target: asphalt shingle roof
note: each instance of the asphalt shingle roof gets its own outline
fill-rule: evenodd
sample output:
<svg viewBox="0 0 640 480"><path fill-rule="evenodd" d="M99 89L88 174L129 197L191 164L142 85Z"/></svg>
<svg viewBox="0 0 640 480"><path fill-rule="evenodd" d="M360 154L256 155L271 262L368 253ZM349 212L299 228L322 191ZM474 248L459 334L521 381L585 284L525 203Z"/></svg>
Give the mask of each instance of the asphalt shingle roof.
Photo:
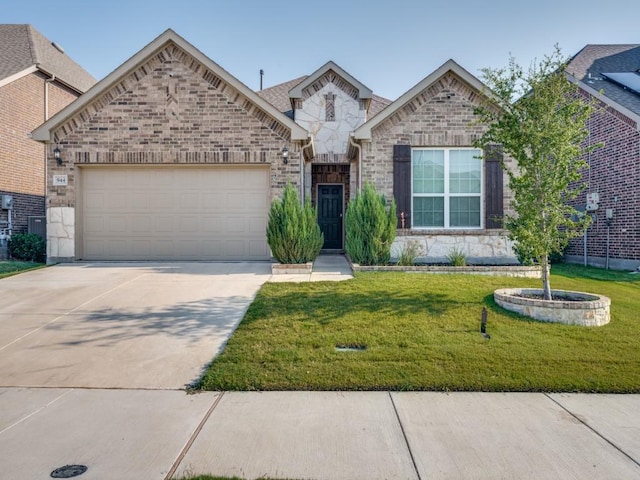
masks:
<svg viewBox="0 0 640 480"><path fill-rule="evenodd" d="M640 44L596 45L587 45L571 59L566 71L578 80L583 82L598 91L602 90L606 97L637 114L640 115L640 94L625 88L603 77L603 73L640 72Z"/></svg>
<svg viewBox="0 0 640 480"><path fill-rule="evenodd" d="M292 117L292 111L289 93L290 90L308 78L306 75L262 90L255 92L262 98L270 103L280 111ZM389 105L392 101L374 94L372 97L367 118L370 119Z"/></svg>
<svg viewBox="0 0 640 480"><path fill-rule="evenodd" d="M4 79L32 67L37 66L49 73L54 75L64 83L83 93L96 83L96 79L64 53L60 51L45 37L31 25L13 24L0 25L0 80Z"/></svg>

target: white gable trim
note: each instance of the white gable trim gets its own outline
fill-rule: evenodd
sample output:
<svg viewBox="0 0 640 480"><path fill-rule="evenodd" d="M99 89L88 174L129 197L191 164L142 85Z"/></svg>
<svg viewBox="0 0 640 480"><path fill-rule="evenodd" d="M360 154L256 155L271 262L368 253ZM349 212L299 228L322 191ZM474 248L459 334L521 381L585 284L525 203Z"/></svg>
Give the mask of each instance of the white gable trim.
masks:
<svg viewBox="0 0 640 480"><path fill-rule="evenodd" d="M34 65L28 68L9 76L4 78L5 79L0 80L0 88L27 75L35 72L39 69Z"/></svg>
<svg viewBox="0 0 640 480"><path fill-rule="evenodd" d="M253 91L172 30L168 29L162 34L82 95L42 125L33 131L32 139L50 143L53 139L53 132L95 100L105 93L122 79L145 62L169 42L173 42L224 81L236 89L271 116L291 130L291 141L305 141L309 136L308 132L259 96Z"/></svg>
<svg viewBox="0 0 640 480"><path fill-rule="evenodd" d="M373 94L371 89L370 89L353 77L332 61L329 61L300 83L289 91L289 98L303 98L303 90L319 79L329 71L332 70L341 77L353 86L360 92L358 94L360 99L371 99Z"/></svg>

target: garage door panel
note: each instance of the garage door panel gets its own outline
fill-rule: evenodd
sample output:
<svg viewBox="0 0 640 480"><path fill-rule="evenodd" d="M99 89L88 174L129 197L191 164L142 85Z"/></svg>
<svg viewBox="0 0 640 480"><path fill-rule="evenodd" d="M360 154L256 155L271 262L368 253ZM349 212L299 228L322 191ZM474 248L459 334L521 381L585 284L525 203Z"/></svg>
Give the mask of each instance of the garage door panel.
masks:
<svg viewBox="0 0 640 480"><path fill-rule="evenodd" d="M269 171L265 168L245 168L221 166L202 168L183 167L173 168L151 167L125 168L119 167L82 169L83 259L94 260L262 260L270 258L265 233L269 207Z"/></svg>
<svg viewBox="0 0 640 480"><path fill-rule="evenodd" d="M184 192L180 194L180 207L184 210L190 211L191 210L199 210L199 197L198 193L193 192L187 193Z"/></svg>
<svg viewBox="0 0 640 480"><path fill-rule="evenodd" d="M106 221L106 231L102 233L107 236L111 236L115 234L120 234L128 232L128 223L129 219L127 216L119 214L113 214L105 217ZM95 232L96 234L100 234L99 232Z"/></svg>

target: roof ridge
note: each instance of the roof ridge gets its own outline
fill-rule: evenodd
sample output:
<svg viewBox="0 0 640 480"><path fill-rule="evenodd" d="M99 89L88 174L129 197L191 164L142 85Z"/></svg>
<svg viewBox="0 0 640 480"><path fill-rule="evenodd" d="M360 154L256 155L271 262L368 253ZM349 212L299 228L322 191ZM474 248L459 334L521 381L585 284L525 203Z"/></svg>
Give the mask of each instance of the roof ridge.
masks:
<svg viewBox="0 0 640 480"><path fill-rule="evenodd" d="M36 48L34 38L34 34L35 28L30 24L24 24L27 35L27 39L31 53L32 61L38 67L41 63L38 52Z"/></svg>

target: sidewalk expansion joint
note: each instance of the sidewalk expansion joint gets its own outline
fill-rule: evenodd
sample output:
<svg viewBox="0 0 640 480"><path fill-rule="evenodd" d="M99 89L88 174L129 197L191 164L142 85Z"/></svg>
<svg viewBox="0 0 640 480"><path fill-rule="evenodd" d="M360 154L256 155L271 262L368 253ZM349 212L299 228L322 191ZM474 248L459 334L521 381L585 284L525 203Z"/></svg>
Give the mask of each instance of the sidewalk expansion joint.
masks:
<svg viewBox="0 0 640 480"><path fill-rule="evenodd" d="M417 466L415 458L413 453L403 424L400 417L396 406L393 397L392 392L388 392L389 397L392 405L404 439L408 451L418 480L422 480L420 474L419 470Z"/></svg>
<svg viewBox="0 0 640 480"><path fill-rule="evenodd" d="M186 455L198 436L211 415L221 400L224 394L223 390L210 407L203 418L200 422L170 469L165 477L165 480L170 480L177 470L180 464Z"/></svg>
<svg viewBox="0 0 640 480"><path fill-rule="evenodd" d="M632 462L640 468L640 462L627 453L620 447L614 443L602 434L597 430L591 426L578 416L572 412L558 401L550 396L545 392L544 395L587 428L600 438L610 445L616 450L626 457Z"/></svg>

